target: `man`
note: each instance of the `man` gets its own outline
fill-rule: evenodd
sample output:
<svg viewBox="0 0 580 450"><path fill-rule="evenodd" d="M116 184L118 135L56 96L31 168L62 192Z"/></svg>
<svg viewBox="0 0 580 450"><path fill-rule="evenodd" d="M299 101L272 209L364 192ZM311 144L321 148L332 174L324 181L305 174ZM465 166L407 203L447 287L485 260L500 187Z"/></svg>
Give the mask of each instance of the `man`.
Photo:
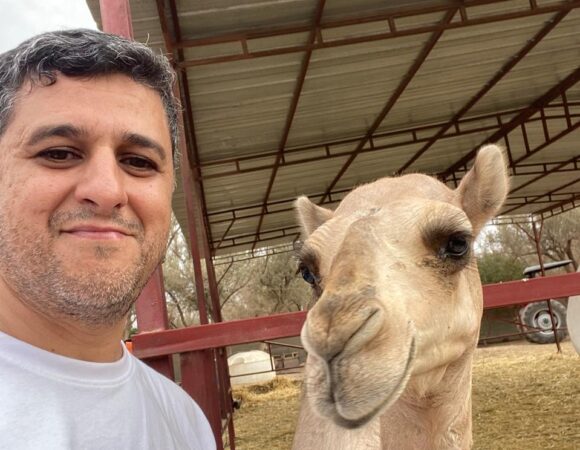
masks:
<svg viewBox="0 0 580 450"><path fill-rule="evenodd" d="M0 56L0 449L215 449L215 442L208 423L198 406L178 386L141 363L124 349L121 338L129 309L164 254L169 229L172 190L174 185L173 160L178 138L178 104L172 93L173 74L167 61L143 45L97 31L75 30L41 34Z"/></svg>

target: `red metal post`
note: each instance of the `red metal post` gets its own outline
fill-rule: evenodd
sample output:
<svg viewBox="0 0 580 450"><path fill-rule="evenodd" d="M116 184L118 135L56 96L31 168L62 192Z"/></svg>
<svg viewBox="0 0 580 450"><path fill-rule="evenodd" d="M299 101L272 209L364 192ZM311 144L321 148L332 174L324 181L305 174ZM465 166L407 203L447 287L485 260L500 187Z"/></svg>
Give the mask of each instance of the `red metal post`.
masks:
<svg viewBox="0 0 580 450"><path fill-rule="evenodd" d="M219 374L216 370L216 354L214 349L181 354L182 386L198 403L206 415L214 433L218 450L223 448L221 413L219 404L220 396ZM188 150L185 145L185 137L182 131L180 148L182 160L181 172L182 182L186 202L187 228L194 268L196 292L201 324L208 324L209 320L202 269L202 252L207 253L206 244L207 239L203 231L203 221L200 206L201 202L197 195L196 187L191 166ZM180 129L183 130L183 117L180 115ZM205 254L205 259L212 257ZM203 244L200 248L200 237ZM217 355L219 360L222 355ZM222 365L219 363L220 370Z"/></svg>
<svg viewBox="0 0 580 450"><path fill-rule="evenodd" d="M162 267L158 266L141 293L135 305L136 309L137 321L139 333L165 330L168 329L168 321L163 280ZM171 379L174 380L174 372L171 355L145 359L144 362L159 372Z"/></svg>
<svg viewBox="0 0 580 450"><path fill-rule="evenodd" d="M133 39L133 33L129 0L99 0L102 26L103 31L121 36L129 39Z"/></svg>
<svg viewBox="0 0 580 450"><path fill-rule="evenodd" d="M539 262L542 277L545 277L545 273L542 254L540 243L542 230L543 230L543 220L542 218L539 231L535 220L532 221L533 231L535 244ZM557 348L558 353L561 353L561 348L560 344L556 325L554 320L554 316L552 308L551 299L547 299L546 301L548 308L552 330L554 334L554 338Z"/></svg>
<svg viewBox="0 0 580 450"><path fill-rule="evenodd" d="M181 365L182 387L198 404L202 408L212 428L218 449L223 449L222 430L222 426L220 410L217 404L219 398L218 393L219 387L217 374L215 368L215 350L210 349L208 350L194 351L181 354Z"/></svg>
<svg viewBox="0 0 580 450"><path fill-rule="evenodd" d="M167 313L165 302L163 279L161 267L158 267L151 277L138 299L136 305L137 320L139 332L164 330L168 328ZM129 0L99 0L103 31L119 35L129 39L133 39L133 33ZM171 379L174 379L173 367L170 355L144 360L147 364Z"/></svg>

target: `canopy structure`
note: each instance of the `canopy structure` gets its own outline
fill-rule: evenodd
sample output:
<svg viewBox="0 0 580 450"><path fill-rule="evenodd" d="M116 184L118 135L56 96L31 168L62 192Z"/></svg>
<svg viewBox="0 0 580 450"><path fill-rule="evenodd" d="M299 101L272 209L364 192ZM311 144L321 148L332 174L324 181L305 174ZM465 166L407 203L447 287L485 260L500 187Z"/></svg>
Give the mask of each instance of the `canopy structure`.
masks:
<svg viewBox="0 0 580 450"><path fill-rule="evenodd" d="M458 184L482 143L497 142L506 148L513 180L509 198L501 213L505 222L524 214L546 217L580 205L580 1L527 0L403 1L356 0L224 0L205 2L190 0L130 0L133 37L170 57L179 75L189 162L199 183L199 200L212 256L289 244L299 236L291 202L299 195L307 195L315 202L333 208L352 187L384 176L414 172L436 174L452 188ZM186 223L186 191L179 185L174 198L174 212L182 225ZM101 25L99 0L87 0L96 20Z"/></svg>

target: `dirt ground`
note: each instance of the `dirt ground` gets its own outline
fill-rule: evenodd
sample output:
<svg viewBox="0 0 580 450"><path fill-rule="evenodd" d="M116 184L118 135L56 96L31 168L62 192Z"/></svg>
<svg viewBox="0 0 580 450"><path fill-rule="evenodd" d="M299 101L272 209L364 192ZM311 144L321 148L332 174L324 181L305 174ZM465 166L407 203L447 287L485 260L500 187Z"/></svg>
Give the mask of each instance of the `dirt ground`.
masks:
<svg viewBox="0 0 580 450"><path fill-rule="evenodd" d="M474 368L473 395L474 449L479 450L580 450L580 360L569 341L563 344L563 354L557 354L555 345L534 345L522 342L478 348ZM289 450L291 446L298 409L300 381L281 377L266 385L235 389L235 396L242 399L242 408L235 414L236 446L237 450Z"/></svg>

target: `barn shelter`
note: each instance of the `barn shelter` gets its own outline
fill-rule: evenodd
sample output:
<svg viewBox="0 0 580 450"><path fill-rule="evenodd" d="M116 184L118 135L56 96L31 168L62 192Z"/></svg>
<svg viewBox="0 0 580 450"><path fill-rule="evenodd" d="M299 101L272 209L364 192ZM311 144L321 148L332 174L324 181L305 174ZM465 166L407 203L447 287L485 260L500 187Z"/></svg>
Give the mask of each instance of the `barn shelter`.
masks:
<svg viewBox="0 0 580 450"><path fill-rule="evenodd" d="M308 195L314 202L332 208L355 186L386 175L421 172L435 175L454 188L470 166L480 145L495 141L506 147L513 186L497 223L537 222L580 205L580 1L542 0L389 1L367 0L289 0L285 1L227 0L204 2L189 0L86 0L100 28L139 40L170 57L178 75L178 87L184 109L181 167L172 206L191 246L202 326L167 331L162 274L159 269L138 301L139 334L134 339L135 353L172 378L171 354L180 353L182 384L207 413L220 445L235 447L230 392L223 346L297 335L304 320L305 312L222 323L213 265L233 257L237 259L288 250L300 235L291 204L298 195ZM579 294L579 274L486 286L484 291L486 308ZM202 263L207 271L209 299L205 297Z"/></svg>

